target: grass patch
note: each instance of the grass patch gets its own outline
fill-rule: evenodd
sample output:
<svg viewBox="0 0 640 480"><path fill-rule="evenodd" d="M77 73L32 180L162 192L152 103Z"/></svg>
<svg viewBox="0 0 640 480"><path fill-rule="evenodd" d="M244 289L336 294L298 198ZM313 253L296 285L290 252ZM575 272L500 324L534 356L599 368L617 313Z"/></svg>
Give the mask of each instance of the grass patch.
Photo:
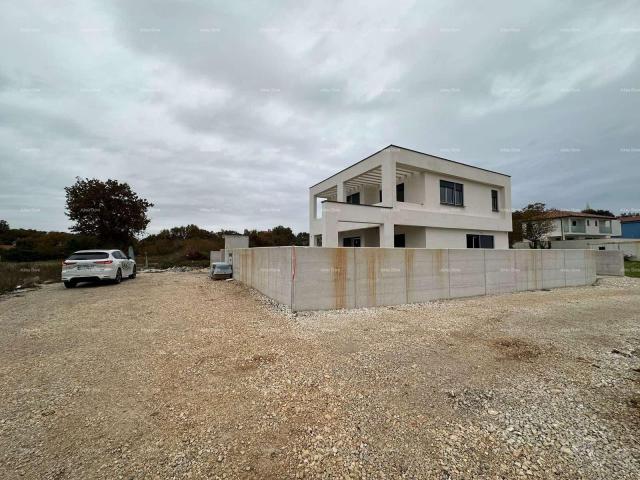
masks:
<svg viewBox="0 0 640 480"><path fill-rule="evenodd" d="M49 281L61 282L61 260L53 260L51 261L29 262L0 262L0 294L14 290L19 285L38 283Z"/></svg>
<svg viewBox="0 0 640 480"><path fill-rule="evenodd" d="M624 264L625 271L625 275L629 277L633 277L640 278L640 261L625 261Z"/></svg>

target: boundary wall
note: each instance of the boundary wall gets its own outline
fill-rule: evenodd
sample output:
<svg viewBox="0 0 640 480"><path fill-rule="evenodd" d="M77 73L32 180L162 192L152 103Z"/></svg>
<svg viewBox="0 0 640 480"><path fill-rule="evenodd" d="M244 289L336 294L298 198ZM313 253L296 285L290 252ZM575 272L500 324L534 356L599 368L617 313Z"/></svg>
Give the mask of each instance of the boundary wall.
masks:
<svg viewBox="0 0 640 480"><path fill-rule="evenodd" d="M527 250L388 248L350 248L266 247L268 248L234 249L234 279L252 287L280 303L287 305L294 311L339 309L417 303L432 300L594 284L596 277L596 250Z"/></svg>

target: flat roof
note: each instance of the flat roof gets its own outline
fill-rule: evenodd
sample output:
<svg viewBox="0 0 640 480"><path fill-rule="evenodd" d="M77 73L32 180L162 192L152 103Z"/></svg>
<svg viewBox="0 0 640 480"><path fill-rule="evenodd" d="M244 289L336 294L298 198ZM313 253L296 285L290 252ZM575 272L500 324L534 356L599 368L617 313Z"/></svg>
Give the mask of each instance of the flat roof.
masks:
<svg viewBox="0 0 640 480"><path fill-rule="evenodd" d="M426 155L442 160L469 167L488 172L508 177L510 178L510 175L498 172L456 161L434 155L427 153L403 147L392 144L390 144L359 161L318 182L310 187L308 188L312 188L327 180L328 180L353 167L379 153L389 148L396 148L416 153L423 155Z"/></svg>

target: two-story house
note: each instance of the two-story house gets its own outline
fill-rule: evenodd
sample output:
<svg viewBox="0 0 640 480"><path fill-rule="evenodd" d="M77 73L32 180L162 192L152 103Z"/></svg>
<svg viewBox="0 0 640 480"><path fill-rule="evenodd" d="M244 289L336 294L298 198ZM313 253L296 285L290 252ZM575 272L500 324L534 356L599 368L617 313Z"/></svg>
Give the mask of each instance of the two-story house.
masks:
<svg viewBox="0 0 640 480"><path fill-rule="evenodd" d="M391 145L310 187L309 197L310 219L310 244L314 246L335 247L339 246L437 248L487 248L508 249L508 233L512 229L510 176L397 146Z"/></svg>
<svg viewBox="0 0 640 480"><path fill-rule="evenodd" d="M572 211L550 210L544 216L541 220L551 221L553 225L553 229L543 240L552 241L576 240L597 239L607 239L621 236L621 227L620 220L613 216L599 215Z"/></svg>

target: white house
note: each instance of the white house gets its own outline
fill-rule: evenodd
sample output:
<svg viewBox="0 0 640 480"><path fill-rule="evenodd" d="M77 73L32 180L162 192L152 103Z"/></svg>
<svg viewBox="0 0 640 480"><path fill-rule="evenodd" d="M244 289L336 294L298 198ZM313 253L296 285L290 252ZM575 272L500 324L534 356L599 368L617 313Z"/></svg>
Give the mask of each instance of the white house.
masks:
<svg viewBox="0 0 640 480"><path fill-rule="evenodd" d="M510 176L404 148L391 145L310 187L310 245L332 247L343 246L438 248L508 248L508 233L512 229Z"/></svg>
<svg viewBox="0 0 640 480"><path fill-rule="evenodd" d="M553 222L553 230L543 239L549 241L579 240L594 239L608 239L621 236L621 225L620 220L613 216L599 215L572 211L550 210L544 214L543 220L548 220Z"/></svg>

